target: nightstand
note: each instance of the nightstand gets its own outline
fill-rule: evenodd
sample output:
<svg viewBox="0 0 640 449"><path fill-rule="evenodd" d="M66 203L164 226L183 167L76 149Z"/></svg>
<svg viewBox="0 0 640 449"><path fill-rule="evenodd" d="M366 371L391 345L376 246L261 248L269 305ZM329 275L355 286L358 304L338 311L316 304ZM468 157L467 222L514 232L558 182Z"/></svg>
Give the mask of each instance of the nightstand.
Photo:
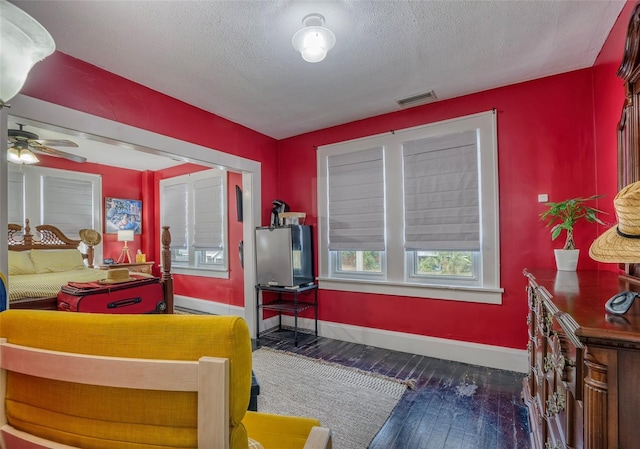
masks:
<svg viewBox="0 0 640 449"><path fill-rule="evenodd" d="M101 265L98 267L102 270L107 270L119 268L127 268L131 272L138 272L143 273L152 274L152 268L155 262L142 262L138 263L120 264Z"/></svg>

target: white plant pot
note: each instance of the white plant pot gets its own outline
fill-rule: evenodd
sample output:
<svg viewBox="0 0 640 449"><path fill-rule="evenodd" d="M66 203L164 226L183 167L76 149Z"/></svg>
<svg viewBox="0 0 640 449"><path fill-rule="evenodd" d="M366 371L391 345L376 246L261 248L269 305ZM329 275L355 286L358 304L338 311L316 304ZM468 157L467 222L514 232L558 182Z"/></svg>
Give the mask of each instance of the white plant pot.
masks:
<svg viewBox="0 0 640 449"><path fill-rule="evenodd" d="M568 250L560 249L555 249L554 251L555 255L557 270L564 271L576 271L580 250L578 249Z"/></svg>

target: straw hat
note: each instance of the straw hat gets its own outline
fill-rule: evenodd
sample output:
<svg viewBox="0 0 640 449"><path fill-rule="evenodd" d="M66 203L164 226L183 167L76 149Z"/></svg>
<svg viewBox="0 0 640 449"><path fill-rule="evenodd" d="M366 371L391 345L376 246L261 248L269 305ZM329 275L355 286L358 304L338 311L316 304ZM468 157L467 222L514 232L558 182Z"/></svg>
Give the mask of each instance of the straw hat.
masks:
<svg viewBox="0 0 640 449"><path fill-rule="evenodd" d="M132 281L136 280L130 276L128 269L124 268L114 269L108 270L107 278L98 281L98 283L103 284L114 284Z"/></svg>
<svg viewBox="0 0 640 449"><path fill-rule="evenodd" d="M589 254L592 259L602 262L629 263L640 263L640 181L628 185L619 192L614 199L614 207L618 221L618 225L607 230L594 241L590 247Z"/></svg>
<svg viewBox="0 0 640 449"><path fill-rule="evenodd" d="M101 241L101 237L100 233L95 230L91 229L81 229L79 232L80 237L82 242L88 245L97 246Z"/></svg>

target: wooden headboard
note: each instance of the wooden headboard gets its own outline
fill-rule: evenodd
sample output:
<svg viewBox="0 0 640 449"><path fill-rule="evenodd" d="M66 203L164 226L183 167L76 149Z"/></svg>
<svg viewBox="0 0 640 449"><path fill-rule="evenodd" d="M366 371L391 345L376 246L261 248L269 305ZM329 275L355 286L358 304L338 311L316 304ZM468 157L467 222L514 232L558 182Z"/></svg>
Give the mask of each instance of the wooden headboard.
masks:
<svg viewBox="0 0 640 449"><path fill-rule="evenodd" d="M30 222L27 218L24 226L10 223L8 226L8 249L12 251L25 251L35 249L77 249L81 242L87 246L87 253L83 254L83 258L87 260L89 268L93 268L94 256L94 246L100 243L101 238L97 232L90 230L80 230L81 238L77 240L69 238L58 228L52 225L41 225L34 227L41 237L37 238L31 233ZM90 232L88 237L84 231Z"/></svg>

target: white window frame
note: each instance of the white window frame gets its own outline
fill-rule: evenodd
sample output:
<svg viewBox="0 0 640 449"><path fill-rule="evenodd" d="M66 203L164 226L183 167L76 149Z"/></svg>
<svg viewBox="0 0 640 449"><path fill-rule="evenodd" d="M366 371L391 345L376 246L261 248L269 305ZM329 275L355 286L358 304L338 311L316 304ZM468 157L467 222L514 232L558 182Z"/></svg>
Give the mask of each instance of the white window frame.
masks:
<svg viewBox="0 0 640 449"><path fill-rule="evenodd" d="M497 127L495 110L378 135L319 147L317 154L318 186L318 237L319 287L323 289L395 295L496 304L501 304L503 290L500 286L500 267L497 144ZM478 285L467 285L463 282L453 281L447 284L431 284L425 277L418 280L409 275L412 269L412 259L404 250L402 143L434 136L469 131L478 129L479 159L479 181L481 220L480 226L481 236L480 267ZM386 251L383 267L383 275L377 278L370 276L341 276L332 272L332 257L328 247L328 191L327 160L329 156L364 150L375 146L383 146L385 165L384 171L385 181Z"/></svg>
<svg viewBox="0 0 640 449"><path fill-rule="evenodd" d="M48 176L72 180L80 180L93 183L93 190L92 229L102 232L102 211L101 207L102 191L102 175L30 165L17 166L9 163L8 171L21 171L23 175L23 218L20 224L24 225L25 219L29 219L33 234L35 231L35 227L40 224L48 224L56 226L56 223L44 223L45 206L43 202L43 178ZM102 243L94 248L94 265L100 265L103 255ZM70 238L79 240L79 235L66 235Z"/></svg>
<svg viewBox="0 0 640 449"><path fill-rule="evenodd" d="M222 196L223 250L224 263L218 266L202 267L190 266L188 267L172 264L171 273L178 274L207 277L225 279L229 279L228 222L228 179L226 170L214 169L209 169L202 171L173 177L160 180L160 187L159 191L160 199L160 218L164 217L165 205L163 201L163 187L168 185L183 184L187 184L187 193L188 201L191 207L188 212L187 231L189 237L189 241L193 239L194 231L194 185L196 181L213 176L218 176L222 177L222 183L223 191ZM189 247L190 259L193 257L193 249Z"/></svg>

